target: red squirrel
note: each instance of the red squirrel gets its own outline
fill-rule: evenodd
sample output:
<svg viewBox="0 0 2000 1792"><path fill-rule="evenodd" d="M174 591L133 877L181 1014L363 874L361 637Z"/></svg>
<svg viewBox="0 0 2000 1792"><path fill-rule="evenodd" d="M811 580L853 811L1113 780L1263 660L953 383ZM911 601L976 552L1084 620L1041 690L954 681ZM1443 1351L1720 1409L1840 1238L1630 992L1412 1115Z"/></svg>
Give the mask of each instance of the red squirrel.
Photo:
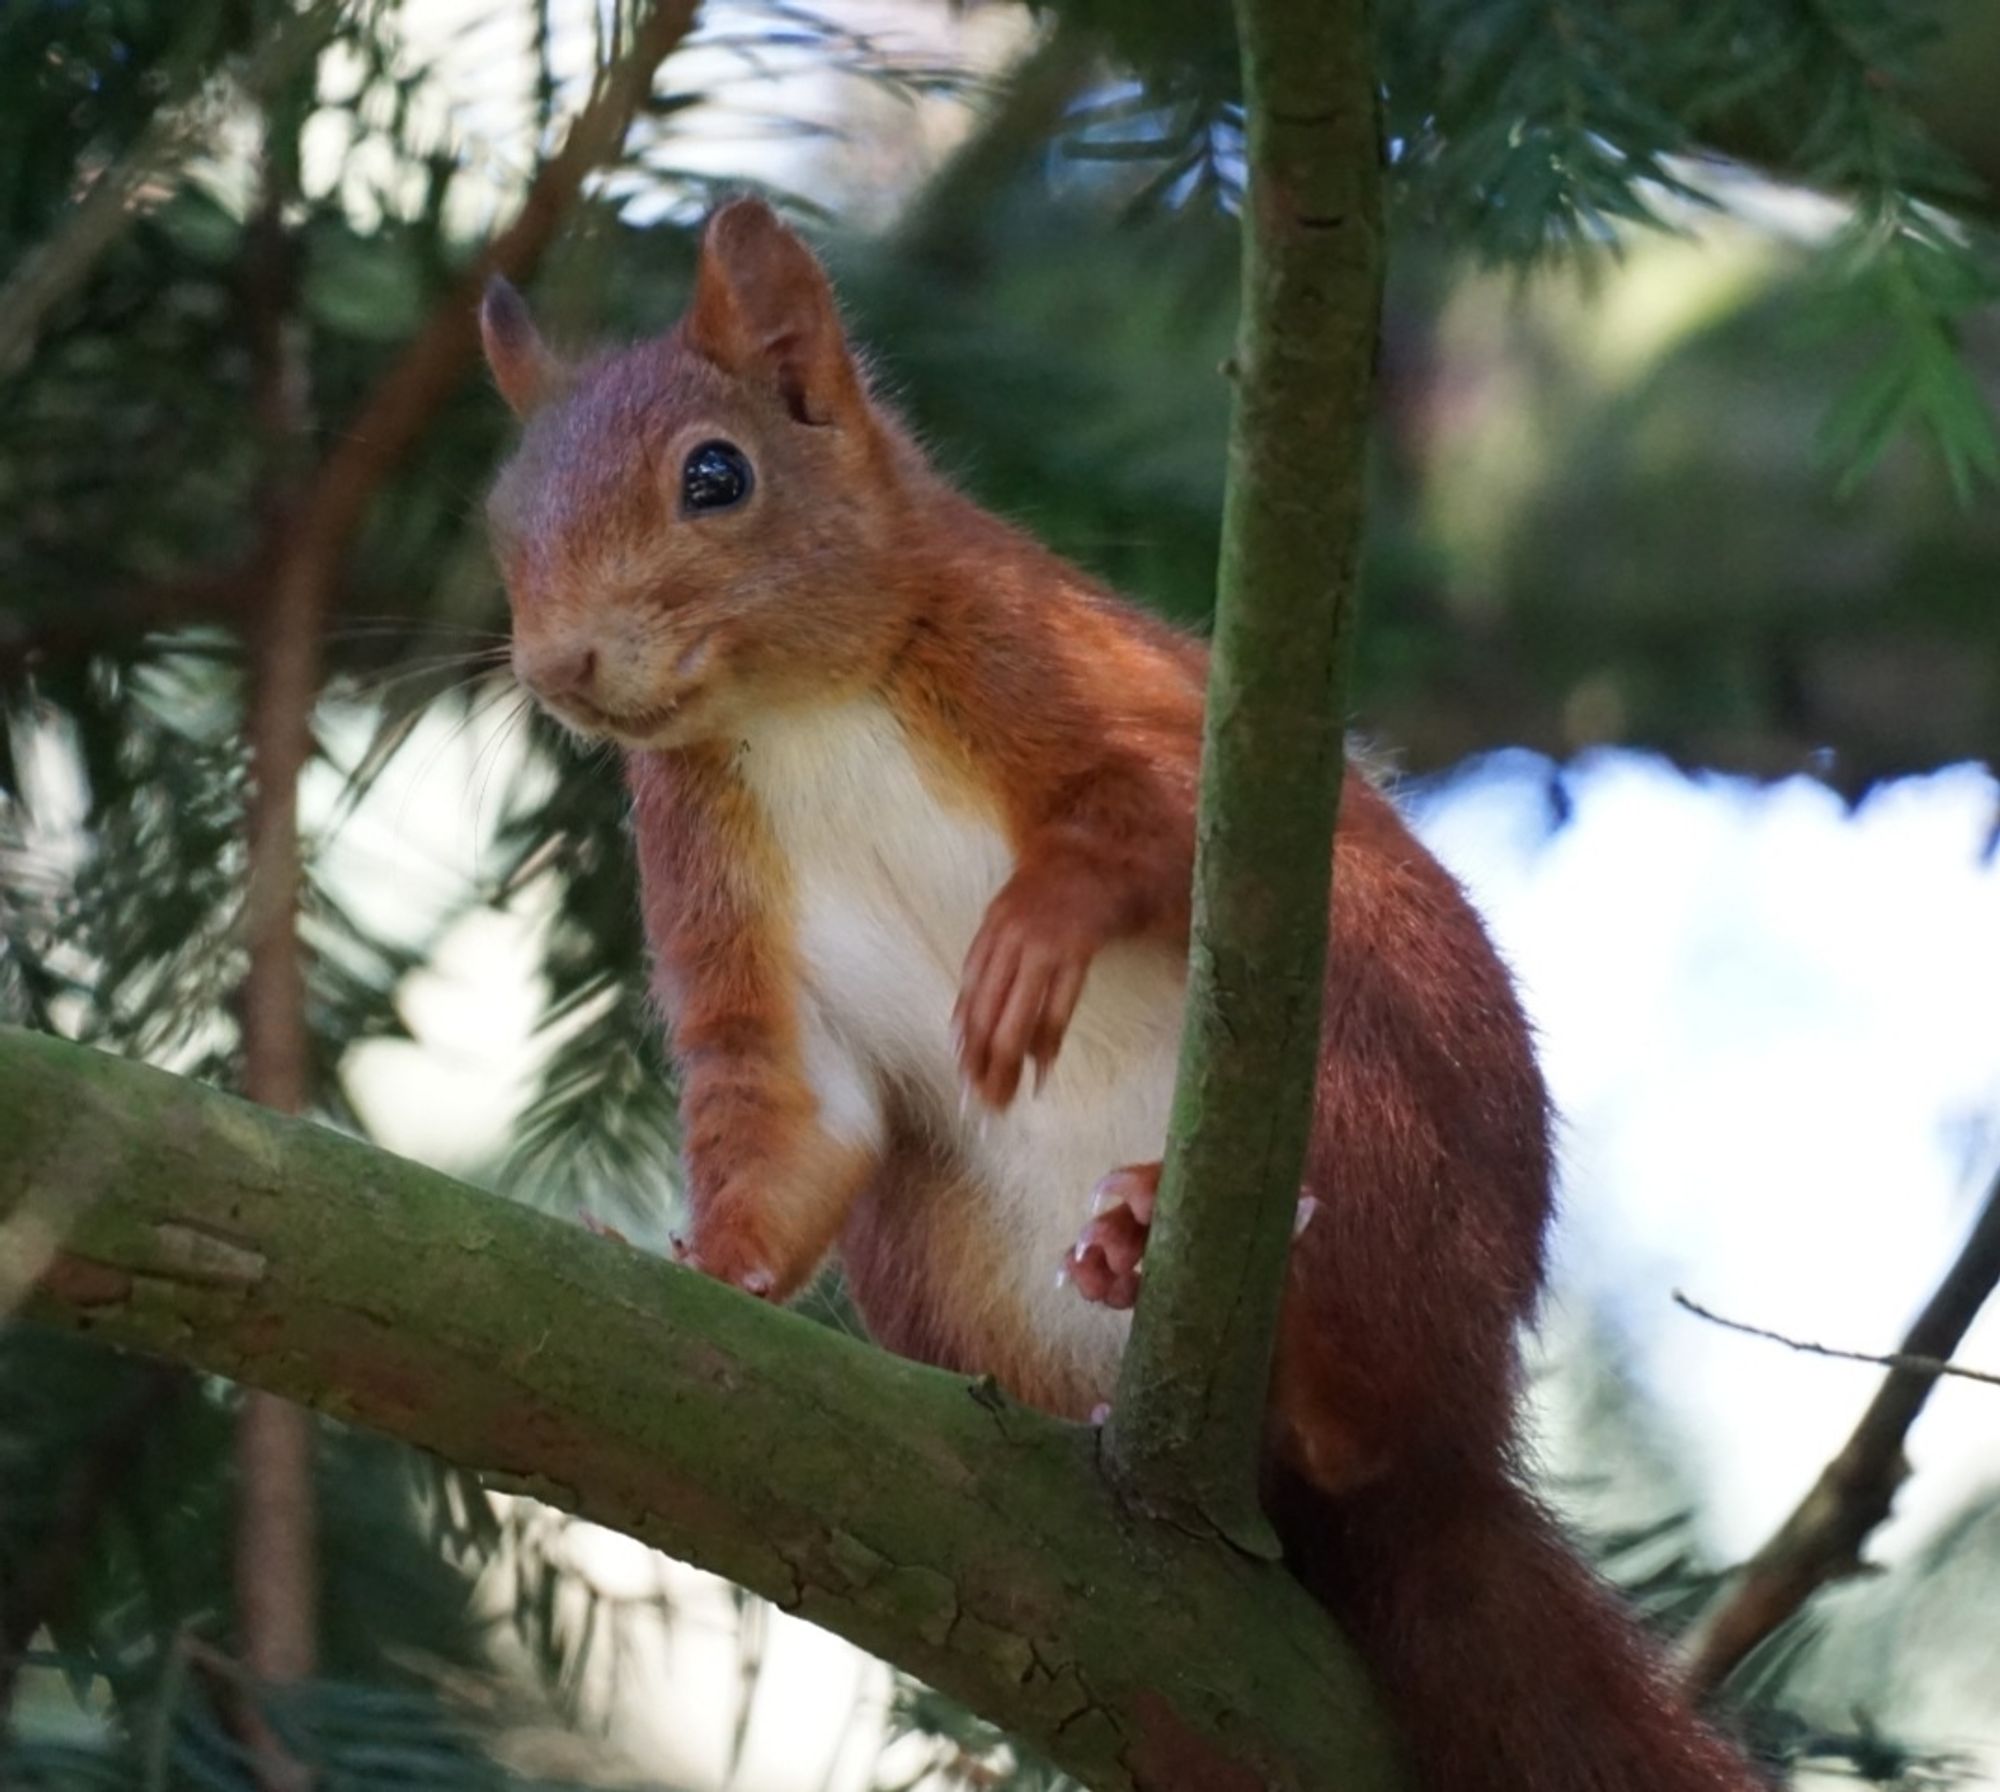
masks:
<svg viewBox="0 0 2000 1792"><path fill-rule="evenodd" d="M738 200L709 220L689 309L667 336L570 366L549 352L511 287L490 289L480 319L491 372L526 428L490 499L491 536L512 603L516 675L560 722L622 749L658 997L681 1078L688 1263L761 1298L788 1299L836 1252L866 1326L890 1350L996 1381L1020 1400L1081 1422L1109 1400L1141 1273L1182 1028L1206 652L952 490L865 382L819 261L760 201ZM1350 771L1340 813L1315 1129L1285 1290L1268 1417L1268 1501L1295 1570L1368 1654L1427 1792L1736 1792L1756 1784L1744 1763L1681 1705L1651 1651L1521 1486L1516 1458L1517 1334L1541 1287L1551 1196L1550 1110L1515 989L1466 897L1369 780Z"/></svg>

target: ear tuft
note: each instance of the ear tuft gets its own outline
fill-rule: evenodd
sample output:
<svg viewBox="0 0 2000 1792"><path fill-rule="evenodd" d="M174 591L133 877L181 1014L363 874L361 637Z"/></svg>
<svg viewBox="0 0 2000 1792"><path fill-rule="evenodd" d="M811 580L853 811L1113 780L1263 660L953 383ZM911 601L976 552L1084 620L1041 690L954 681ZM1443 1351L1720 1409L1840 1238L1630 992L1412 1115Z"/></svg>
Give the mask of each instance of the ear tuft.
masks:
<svg viewBox="0 0 2000 1792"><path fill-rule="evenodd" d="M485 355L500 393L518 417L525 418L546 399L558 379L559 365L540 337L524 298L504 277L496 274L487 283L480 309L480 328Z"/></svg>
<svg viewBox="0 0 2000 1792"><path fill-rule="evenodd" d="M830 282L817 258L762 199L746 198L730 202L712 216L704 233L695 291L682 329L688 346L729 373L774 388L796 421L816 425L850 422L865 405L860 381L847 348Z"/></svg>

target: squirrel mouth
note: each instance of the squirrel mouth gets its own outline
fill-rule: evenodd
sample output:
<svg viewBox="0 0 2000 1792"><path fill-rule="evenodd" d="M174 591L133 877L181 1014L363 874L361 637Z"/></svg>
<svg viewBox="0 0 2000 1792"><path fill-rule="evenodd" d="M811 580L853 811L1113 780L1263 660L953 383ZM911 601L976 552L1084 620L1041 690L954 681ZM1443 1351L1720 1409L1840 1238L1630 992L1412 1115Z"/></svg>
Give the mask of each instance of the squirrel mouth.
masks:
<svg viewBox="0 0 2000 1792"><path fill-rule="evenodd" d="M680 707L679 701L643 710L614 712L603 709L583 698L570 693L550 704L561 719L583 732L595 735L634 741L656 733L676 716Z"/></svg>

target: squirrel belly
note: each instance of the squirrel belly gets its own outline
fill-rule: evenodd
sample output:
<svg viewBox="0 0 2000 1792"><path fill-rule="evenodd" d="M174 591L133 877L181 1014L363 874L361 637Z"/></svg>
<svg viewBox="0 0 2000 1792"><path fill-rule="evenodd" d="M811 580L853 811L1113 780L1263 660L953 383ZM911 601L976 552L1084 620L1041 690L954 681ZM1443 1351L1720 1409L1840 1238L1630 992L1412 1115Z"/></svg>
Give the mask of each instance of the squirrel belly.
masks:
<svg viewBox="0 0 2000 1792"><path fill-rule="evenodd" d="M844 1267L856 1302L876 1336L915 1345L913 1323L928 1331L918 1355L999 1378L1020 1399L1078 1418L1109 1396L1130 1315L1081 1300L1055 1276L1088 1213L1091 1187L1113 1165L1158 1158L1164 1145L1182 1019L1184 964L1170 948L1142 941L1117 942L1099 954L1056 1063L1000 1113L967 1094L949 1022L962 966L985 912L1016 866L1001 814L988 795L952 775L882 699L871 697L777 713L747 727L734 764L772 847L774 923L793 962L806 1074L829 1128L881 1155L882 1169L863 1187L840 1238ZM955 1312L912 1312L914 1289L957 1289Z"/></svg>

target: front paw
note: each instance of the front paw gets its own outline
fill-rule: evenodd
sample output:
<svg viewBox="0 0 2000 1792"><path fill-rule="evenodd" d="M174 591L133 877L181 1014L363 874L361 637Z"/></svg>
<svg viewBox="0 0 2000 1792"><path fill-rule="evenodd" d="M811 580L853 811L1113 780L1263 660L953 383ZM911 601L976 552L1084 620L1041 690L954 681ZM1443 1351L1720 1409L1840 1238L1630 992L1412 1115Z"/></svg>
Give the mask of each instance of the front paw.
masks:
<svg viewBox="0 0 2000 1792"><path fill-rule="evenodd" d="M757 1238L740 1228L704 1224L694 1239L675 1232L669 1241L675 1261L763 1301L775 1297L779 1280L770 1262L771 1255Z"/></svg>
<svg viewBox="0 0 2000 1792"><path fill-rule="evenodd" d="M959 1063L967 1085L992 1109L1005 1109L1017 1093L1027 1064L1033 1061L1037 1090L1046 1079L1080 999L1092 960L1107 938L1094 890L1078 881L1018 873L991 903L967 956L952 1022Z"/></svg>

